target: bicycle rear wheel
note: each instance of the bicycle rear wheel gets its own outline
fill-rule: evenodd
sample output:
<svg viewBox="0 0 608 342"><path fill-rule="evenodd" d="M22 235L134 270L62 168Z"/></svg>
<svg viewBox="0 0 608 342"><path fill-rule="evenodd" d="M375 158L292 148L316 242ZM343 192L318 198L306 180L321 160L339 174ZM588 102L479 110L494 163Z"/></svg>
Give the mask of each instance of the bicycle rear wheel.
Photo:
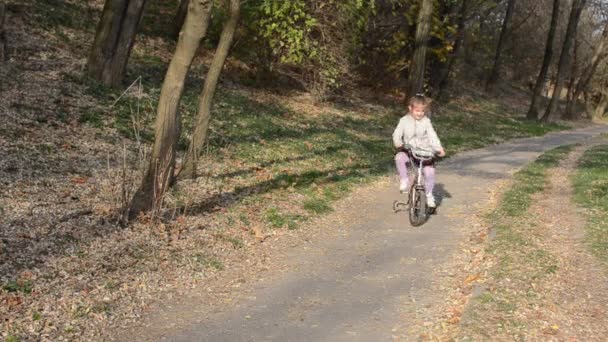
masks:
<svg viewBox="0 0 608 342"><path fill-rule="evenodd" d="M419 226L423 224L427 219L427 211L426 194L424 188L418 188L412 187L410 194L409 217L410 223L414 226Z"/></svg>

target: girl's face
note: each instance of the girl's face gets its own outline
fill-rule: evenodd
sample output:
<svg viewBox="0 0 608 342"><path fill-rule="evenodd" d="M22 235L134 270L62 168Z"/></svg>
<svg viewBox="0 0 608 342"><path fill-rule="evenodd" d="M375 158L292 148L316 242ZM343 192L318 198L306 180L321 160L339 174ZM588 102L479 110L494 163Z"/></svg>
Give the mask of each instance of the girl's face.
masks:
<svg viewBox="0 0 608 342"><path fill-rule="evenodd" d="M426 111L426 106L423 104L417 103L419 104L413 104L408 106L410 114L414 117L414 119L418 120L422 119L425 115Z"/></svg>

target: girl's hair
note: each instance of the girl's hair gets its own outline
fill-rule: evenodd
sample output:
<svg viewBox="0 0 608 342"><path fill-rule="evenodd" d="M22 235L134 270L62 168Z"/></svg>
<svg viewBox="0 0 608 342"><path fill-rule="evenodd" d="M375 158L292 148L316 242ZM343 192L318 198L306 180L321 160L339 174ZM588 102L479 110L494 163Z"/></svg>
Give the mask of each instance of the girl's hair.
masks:
<svg viewBox="0 0 608 342"><path fill-rule="evenodd" d="M418 93L420 94L416 94L409 99L408 104L410 106L415 105L419 105L419 104L427 107L431 105L432 100L424 95L425 94Z"/></svg>

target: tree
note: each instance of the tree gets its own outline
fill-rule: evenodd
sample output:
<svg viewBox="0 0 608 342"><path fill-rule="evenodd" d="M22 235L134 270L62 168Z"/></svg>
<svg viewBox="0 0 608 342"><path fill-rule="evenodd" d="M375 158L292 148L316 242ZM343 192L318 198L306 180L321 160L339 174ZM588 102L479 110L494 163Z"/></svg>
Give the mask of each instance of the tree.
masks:
<svg viewBox="0 0 608 342"><path fill-rule="evenodd" d="M182 168L179 173L179 177L196 177L196 168L200 152L206 140L211 116L211 108L212 102L219 78L233 40L240 14L240 0L230 0L229 5L230 16L223 28L220 38L213 60L206 77L203 89L199 98L199 107L195 126L191 141Z"/></svg>
<svg viewBox="0 0 608 342"><path fill-rule="evenodd" d="M603 88L600 92L600 98L594 112L593 117L598 119L605 115L605 114L608 109L608 80L606 80L605 82L604 80Z"/></svg>
<svg viewBox="0 0 608 342"><path fill-rule="evenodd" d="M502 61L501 56L504 44L506 40L508 33L508 27L512 17L515 4L516 0L508 0L507 8L497 46L492 69L486 83L486 91L490 91L495 85L500 75L500 70Z"/></svg>
<svg viewBox="0 0 608 342"><path fill-rule="evenodd" d="M583 73L574 87L573 95L569 99L566 110L565 119L575 119L576 117L573 107L575 102L580 96L583 90L587 87L594 75L600 63L605 59L608 54L608 22L607 22L599 42L596 46L590 63Z"/></svg>
<svg viewBox="0 0 608 342"><path fill-rule="evenodd" d="M555 33L559 17L559 8L560 0L553 0L552 16L545 49L542 65L533 90L530 107L526 117L531 120L538 120L538 115L537 100L540 95L541 97L541 92L546 82L547 74L552 58L553 52L553 45Z"/></svg>
<svg viewBox="0 0 608 342"><path fill-rule="evenodd" d="M418 21L416 31L414 54L411 63L408 80L407 95L409 97L417 93L423 92L424 88L424 80L427 45L429 37L433 7L433 0L422 0L422 5L418 15Z"/></svg>
<svg viewBox="0 0 608 342"><path fill-rule="evenodd" d="M178 105L182 95L186 76L201 40L205 36L209 23L209 19L213 0L191 0L188 9L184 25L180 33L175 52L170 63L164 79L159 100L155 125L155 139L150 162L141 184L131 201L128 212L129 220L143 212L157 210L161 207L164 195L173 176L175 165L176 146L180 135L180 118L178 110Z"/></svg>
<svg viewBox="0 0 608 342"><path fill-rule="evenodd" d="M587 0L574 0L569 18L563 45L559 60L554 91L549 104L541 120L545 122L551 122L557 120L556 111L557 105L560 98L564 83L565 75L565 70L567 69L570 62L570 50L579 20L586 1Z"/></svg>
<svg viewBox="0 0 608 342"><path fill-rule="evenodd" d="M86 71L89 76L99 81L106 86L115 87L120 86L124 76L128 60L133 46L138 25L141 19L146 0L106 0L103 11L102 16L97 28L95 37L87 63Z"/></svg>

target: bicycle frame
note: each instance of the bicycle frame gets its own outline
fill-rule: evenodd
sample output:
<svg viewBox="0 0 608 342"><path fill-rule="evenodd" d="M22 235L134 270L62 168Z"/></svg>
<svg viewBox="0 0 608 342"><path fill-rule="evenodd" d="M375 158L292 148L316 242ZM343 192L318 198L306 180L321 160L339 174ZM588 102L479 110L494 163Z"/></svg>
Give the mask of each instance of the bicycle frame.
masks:
<svg viewBox="0 0 608 342"><path fill-rule="evenodd" d="M426 193L425 180L423 172L424 163L431 160L434 156L433 152L428 150L411 148L410 146L410 160L412 168L417 166L417 170L413 171L415 180L410 178L411 186L408 198L406 203L395 201L393 204L393 210L396 212L402 210L397 210L398 206L407 206L410 223L414 226L422 225L428 218L431 213L426 203Z"/></svg>

